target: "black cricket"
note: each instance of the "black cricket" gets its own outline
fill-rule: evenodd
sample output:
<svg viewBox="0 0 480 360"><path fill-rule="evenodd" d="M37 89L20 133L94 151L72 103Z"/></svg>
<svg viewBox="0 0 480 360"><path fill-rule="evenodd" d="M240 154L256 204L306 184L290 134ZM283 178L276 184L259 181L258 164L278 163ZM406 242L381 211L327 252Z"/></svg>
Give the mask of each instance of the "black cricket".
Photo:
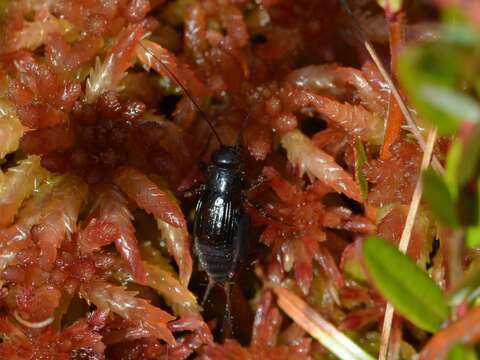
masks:
<svg viewBox="0 0 480 360"><path fill-rule="evenodd" d="M231 309L230 300L230 291L229 287L235 276L243 259L247 256L248 235L250 224L250 220L243 207L243 192L246 187L241 148L223 145L213 153L211 163L207 169L207 181L203 187L201 196L197 204L193 228L194 250L202 269L208 274L209 282L202 304L206 301L210 291L215 284L224 284L226 299L225 325L229 326Z"/></svg>
<svg viewBox="0 0 480 360"><path fill-rule="evenodd" d="M207 181L202 190L202 194L197 204L193 230L194 240L194 249L202 268L214 283L225 283L231 281L235 275L242 258L246 251L245 240L249 226L249 218L243 209L242 193L246 186L244 178L244 173L241 149L237 147L222 146L212 154L212 161L207 170Z"/></svg>
<svg viewBox="0 0 480 360"><path fill-rule="evenodd" d="M247 236L250 228L250 219L243 208L244 196L244 191L247 187L244 176L244 162L241 146L225 146L212 123L184 86L170 69L159 59L150 53L163 66L166 71L184 91L207 123L220 146L212 155L211 162L208 166L206 172L207 182L199 189L200 196L196 208L193 230L194 250L202 270L206 272L209 282L203 298L202 305L205 303L212 289L216 284L223 285L226 298L226 303L224 321L224 337L229 336L232 324L231 318L230 285L238 271L240 264L247 254L248 244ZM140 42L139 45L148 51Z"/></svg>

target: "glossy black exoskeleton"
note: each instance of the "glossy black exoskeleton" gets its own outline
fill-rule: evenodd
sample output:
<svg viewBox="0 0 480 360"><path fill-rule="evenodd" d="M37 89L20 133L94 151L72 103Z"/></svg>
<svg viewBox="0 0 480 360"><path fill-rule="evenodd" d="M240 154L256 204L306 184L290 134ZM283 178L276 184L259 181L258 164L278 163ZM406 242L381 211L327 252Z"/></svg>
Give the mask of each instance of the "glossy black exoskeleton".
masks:
<svg viewBox="0 0 480 360"><path fill-rule="evenodd" d="M242 155L240 149L236 147L222 146L213 153L211 163L207 169L207 181L203 188L201 196L197 204L193 230L194 244L194 249L201 267L208 275L210 282L224 284L233 279L243 258L246 254L248 242L246 237L249 229L249 218L244 210L242 196L245 185Z"/></svg>
<svg viewBox="0 0 480 360"><path fill-rule="evenodd" d="M246 187L244 176L244 163L241 148L234 146L225 146L210 120L172 71L159 59L152 55L162 64L166 71L184 91L207 123L220 146L212 155L211 163L207 167L207 180L200 190L200 198L197 203L193 227L194 251L199 261L200 266L208 275L209 283L204 295L203 304L215 284L221 284L224 288L227 302L225 310L225 323L227 336L231 326L230 284L233 280L243 259L246 257L248 246L247 236L250 228L250 220L243 207L243 194Z"/></svg>

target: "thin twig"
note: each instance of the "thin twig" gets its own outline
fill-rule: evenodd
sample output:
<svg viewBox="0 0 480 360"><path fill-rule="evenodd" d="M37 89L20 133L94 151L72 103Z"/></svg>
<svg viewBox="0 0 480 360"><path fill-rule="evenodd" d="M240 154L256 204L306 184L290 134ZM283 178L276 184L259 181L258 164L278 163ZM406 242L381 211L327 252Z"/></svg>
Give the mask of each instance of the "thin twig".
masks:
<svg viewBox="0 0 480 360"><path fill-rule="evenodd" d="M416 216L422 195L423 189L421 175L422 171L429 166L432 156L433 150L437 135L437 130L432 128L429 132L425 149L422 159L420 172L412 198L404 227L398 248L403 253L407 252ZM391 303L387 303L382 330L380 345L379 360L385 360L387 357L390 340L391 330L394 312L394 308Z"/></svg>
<svg viewBox="0 0 480 360"><path fill-rule="evenodd" d="M379 58L371 42L368 38L359 22L351 10L346 0L340 0L343 6L351 18L355 26L358 29L358 33L367 51L380 72L382 76L387 83L400 108L401 111L407 122L409 129L413 134L424 152L426 151L426 143L419 129L416 124L410 111L388 72L382 62ZM434 156L432 161L432 165L437 172L443 173L443 167L437 158Z"/></svg>

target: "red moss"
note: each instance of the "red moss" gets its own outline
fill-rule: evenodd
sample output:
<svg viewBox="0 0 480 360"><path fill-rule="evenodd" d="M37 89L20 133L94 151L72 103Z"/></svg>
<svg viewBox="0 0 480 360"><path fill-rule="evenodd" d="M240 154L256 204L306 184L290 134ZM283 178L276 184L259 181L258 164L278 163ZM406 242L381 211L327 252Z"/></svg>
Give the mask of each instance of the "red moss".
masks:
<svg viewBox="0 0 480 360"><path fill-rule="evenodd" d="M398 143L393 144L390 151L392 156L387 160L372 160L364 170L367 181L374 183L369 193L368 198L369 203L375 206L381 206L396 202L403 204L409 204L416 184L420 163L421 153L418 144L405 140Z"/></svg>
<svg viewBox="0 0 480 360"><path fill-rule="evenodd" d="M134 228L131 222L133 218L128 209L126 200L120 193L113 189L102 192L93 206L92 212L87 222L87 226L79 233L78 240L79 248L82 253L90 253L104 246L114 242L118 251L124 260L126 261L136 280L141 283L145 283L146 279L145 270L142 263Z"/></svg>
<svg viewBox="0 0 480 360"><path fill-rule="evenodd" d="M16 74L17 78L9 83L9 98L17 107L17 114L24 125L31 128L41 128L66 122L67 116L65 112L70 110L75 102L81 94L81 87L79 83L74 81L61 79L49 65L35 60L33 56L26 52L20 52L15 57Z"/></svg>
<svg viewBox="0 0 480 360"><path fill-rule="evenodd" d="M73 146L75 142L75 133L73 129L63 125L51 127L26 133L21 140L20 148L29 154L47 154L56 151L63 151Z"/></svg>
<svg viewBox="0 0 480 360"><path fill-rule="evenodd" d="M256 226L263 225L260 240L264 245L254 246L256 273L262 279L295 287L311 305L342 328L357 331L358 337L381 321L384 304L376 294L348 279L339 268L340 259L358 261L348 243L358 243L366 234L377 233L397 243L404 221L405 210L416 182L421 149L405 139L392 146L390 160L377 160L376 150L383 140L383 120L390 95L377 69L344 45L348 28L335 0L321 2L274 0L252 2L204 0L185 6L188 1L138 0L93 1L59 0L47 6L44 1L12 1L0 22L4 31L0 41L1 88L7 97L0 105L2 116L17 116L26 129L14 158L28 154L40 154L42 167L56 173L72 173L83 179L57 184L66 175L38 174L30 185L20 173L14 181L26 189L7 184L0 202L5 214L0 225L0 277L5 287L0 289L1 331L0 358L63 359L148 359L167 358L250 359L255 358L302 359L323 353L302 330L277 309L272 292L248 278L246 285L256 313L250 345L242 346L234 340L215 344L194 297L186 288L194 269L187 223L193 204L181 194L202 181L199 161L209 161L211 153L218 145L207 125L177 81L181 83L212 122L226 145L241 141L246 150L245 172L249 181L262 173L266 182L248 193L248 210ZM409 254L425 266L433 237L427 215L414 228ZM356 137L363 139L368 157L364 173L371 186L366 205L353 172L355 160L353 145ZM379 220L378 227L371 221L374 208L401 203ZM79 295L99 308L91 315L78 302ZM241 314L251 314L250 306L233 301ZM3 165L7 179L13 174L9 159ZM64 312L78 321L65 327ZM285 135L298 134L292 143L285 145ZM311 123L326 124L327 129L310 129ZM24 36L38 27L34 40ZM183 317L175 320L170 311ZM167 251L160 256L157 246Z"/></svg>
<svg viewBox="0 0 480 360"><path fill-rule="evenodd" d="M186 223L183 214L180 209L173 201L168 194L163 191L145 175L133 168L125 167L118 170L115 179L115 183L133 200L142 208L146 211L151 214L157 219L164 221L175 227L186 228Z"/></svg>

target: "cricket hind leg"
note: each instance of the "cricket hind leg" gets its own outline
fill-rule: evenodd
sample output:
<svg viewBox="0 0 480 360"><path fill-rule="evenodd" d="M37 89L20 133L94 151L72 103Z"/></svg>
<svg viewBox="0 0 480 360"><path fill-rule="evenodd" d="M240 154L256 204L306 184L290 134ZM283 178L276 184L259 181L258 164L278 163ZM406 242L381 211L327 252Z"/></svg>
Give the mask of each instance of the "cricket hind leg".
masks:
<svg viewBox="0 0 480 360"><path fill-rule="evenodd" d="M229 282L225 282L223 285L225 296L225 308L223 316L222 328L221 330L223 339L230 338L234 336L233 325L232 306L231 297L231 285ZM210 278L200 306L204 307L213 289L217 283L211 278Z"/></svg>
<svg viewBox="0 0 480 360"><path fill-rule="evenodd" d="M209 297L211 292L215 286L216 284L215 280L214 280L210 277L209 276L208 283L208 284L204 293L204 295L202 299L201 306L204 307Z"/></svg>
<svg viewBox="0 0 480 360"><path fill-rule="evenodd" d="M225 339L233 337L234 335L233 318L232 313L231 290L231 285L229 282L225 282L223 286L226 300L225 306L225 310L224 315L222 327L223 338Z"/></svg>

